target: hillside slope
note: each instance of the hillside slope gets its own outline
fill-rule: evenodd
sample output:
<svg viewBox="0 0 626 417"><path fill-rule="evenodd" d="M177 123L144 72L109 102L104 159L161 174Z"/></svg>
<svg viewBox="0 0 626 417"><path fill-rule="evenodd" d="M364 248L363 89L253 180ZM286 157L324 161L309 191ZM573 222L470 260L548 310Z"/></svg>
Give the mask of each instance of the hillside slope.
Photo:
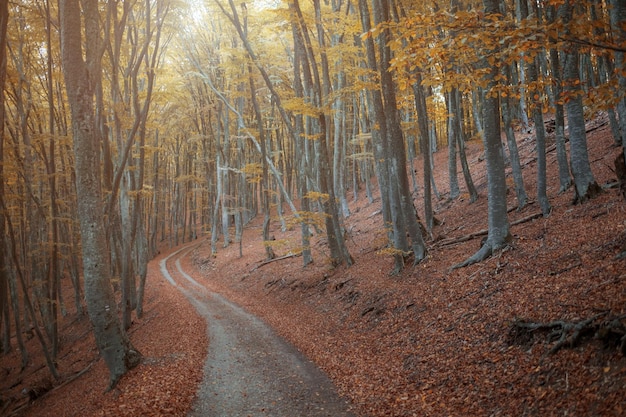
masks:
<svg viewBox="0 0 626 417"><path fill-rule="evenodd" d="M626 360L614 346L604 346L601 341L585 338L578 346L548 353L555 343L545 331L524 338L510 329L517 319L546 323L561 320L572 323L602 314L597 321L626 314L626 261L615 257L626 241L626 204L614 187L586 204L571 206L572 192L559 195L554 151L548 154L549 171L548 194L554 211L548 218L539 217L511 227L514 239L510 247L481 263L453 271L448 268L469 256L480 247L480 230L487 228L486 180L479 142L468 143L468 158L480 199L471 205L464 196L450 203L444 199L435 203L439 225L435 228L426 261L414 267L410 265L398 276L389 276L394 262L379 252L386 245L378 199L369 204L363 191L351 206L351 216L346 219L347 241L356 265L334 269L328 265L323 236L315 236L312 245L315 263L303 269L300 257L295 256L265 263L259 221L247 226L241 246L220 247L217 257L211 257L208 242L200 244L182 264L198 281L261 317L329 374L344 395L352 401L363 416L570 415L583 416L622 415L626 407ZM34 402L24 415L183 415L194 394L176 373L196 382L207 342L200 334L202 325L190 306L155 274L150 275L149 312L130 337L149 359L125 378L115 392L102 394L106 381L101 360L78 379ZM598 184L614 182L613 161L619 151L610 140L608 126L600 120L589 123L590 158ZM535 172L532 135L521 135L519 141L527 192L534 196ZM281 232L278 221L272 223L276 255L288 255L299 246L298 230ZM437 187L444 195L447 187L446 150L436 153ZM514 194L509 193L510 221L527 218L539 212L536 203L516 211ZM175 354L189 359L165 370L153 358L170 358ZM95 357L93 347L84 341L72 356L87 355L82 361ZM81 410L82 414L67 411L69 402ZM421 213L421 193L415 201ZM416 163L417 176L421 178L420 163ZM176 397L176 408L166 405ZM158 390L169 393L162 401ZM73 351L69 339L64 347Z"/></svg>
<svg viewBox="0 0 626 417"><path fill-rule="evenodd" d="M601 415L621 415L626 408L626 360L614 346L606 349L600 341L586 339L577 347L547 354L556 342L548 339L548 331L537 331L535 337L520 337L510 326L516 319L545 323L560 320L573 323L602 314L596 323L610 317L623 317L626 312L626 260L614 258L626 241L626 204L615 188L582 205L571 205L572 191L559 196L555 152L548 154L549 170L548 194L553 208L552 214L513 226L511 246L487 261L451 272L449 268L477 251L481 238L463 239L487 227L486 180L479 142L468 144L468 158L481 198L471 205L464 196L454 202L438 201L436 217L442 223L434 229L435 242L430 241L428 260L415 267L408 266L400 276L389 276L393 260L377 252L385 246L378 201L369 205L363 195L351 206L352 214L346 221L349 248L356 261L353 267L332 270L325 261L323 237L313 243L315 265L302 269L300 258L295 257L264 264L259 227L249 227L244 238L242 259L235 247L223 250L212 260L206 245L195 253L195 264L202 270L207 286L224 294L266 320L329 373L345 395L358 405L363 415L375 416L558 415L596 416ZM588 124L590 157L598 184L614 182L613 161L620 150L613 146L608 127L598 119ZM532 199L536 180L532 135L519 137L527 190ZM286 247L276 252L282 256L299 243L297 232L279 233L275 224L275 238ZM446 191L445 150L436 154L438 190ZM510 210L511 223L540 213L539 207L532 203L521 210ZM513 192L508 198L510 209L516 206Z"/></svg>

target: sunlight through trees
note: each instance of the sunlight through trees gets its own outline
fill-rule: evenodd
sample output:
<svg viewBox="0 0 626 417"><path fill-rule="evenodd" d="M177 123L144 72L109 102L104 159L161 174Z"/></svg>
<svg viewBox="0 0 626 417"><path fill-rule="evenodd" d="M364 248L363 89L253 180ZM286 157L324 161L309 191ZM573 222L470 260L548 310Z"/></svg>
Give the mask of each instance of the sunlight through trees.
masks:
<svg viewBox="0 0 626 417"><path fill-rule="evenodd" d="M558 155L560 192L572 189L576 201L583 202L599 192L587 157L584 119L607 111L616 143L622 144L626 117L623 1L544 1L510 0L427 2L377 0L373 2L258 0L246 3L229 0L117 0L74 3L45 1L13 0L0 8L0 123L0 330L2 352L20 348L23 367L29 359L21 334L35 328L54 375L59 345L58 316L87 309L94 318L108 306L110 317L100 324L110 330L119 303L121 320L118 335L105 335L106 343L115 338L128 354L132 349L124 332L132 326L132 315L141 316L147 261L161 251L207 235L215 257L223 246L237 244L243 257L244 227L257 216L263 216L262 234L268 260L284 251L274 235L290 228L300 228L300 240L287 243L289 253L301 254L304 267L314 261L338 267L353 264L344 220L351 215L347 202L363 187L370 202L381 210L387 243L378 256L394 256L396 273L425 259L436 220L433 205L444 199L489 199L488 237L481 249L456 266L481 261L509 240L506 193L509 186L516 194L519 209L536 195L544 216L549 216L545 155L553 145ZM538 168L537 190L525 190L514 131L533 132ZM464 155L466 142L481 142L488 167L488 195L475 188L471 163ZM448 184L434 184L431 154L445 147L449 153ZM323 237L325 259L313 259L311 244ZM66 30L79 22L86 29L82 39ZM118 365L112 373L112 385L127 369ZM425 164L424 177L417 179L413 166ZM62 12L76 6L72 24ZM378 202L371 195L376 183L382 193ZM544 126L554 119L554 138ZM505 175L505 162L511 166L511 182Z"/></svg>

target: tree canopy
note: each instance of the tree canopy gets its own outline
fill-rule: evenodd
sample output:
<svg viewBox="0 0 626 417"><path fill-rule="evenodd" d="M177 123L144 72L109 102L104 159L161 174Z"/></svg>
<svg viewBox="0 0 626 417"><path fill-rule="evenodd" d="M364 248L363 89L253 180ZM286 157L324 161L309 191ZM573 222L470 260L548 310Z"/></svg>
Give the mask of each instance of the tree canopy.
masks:
<svg viewBox="0 0 626 417"><path fill-rule="evenodd" d="M255 216L264 215L263 237L268 260L286 246L290 253L302 254L304 266L311 262L310 235L323 232L328 248L326 261L336 267L352 265L343 220L350 214L346 200L360 188L381 187L382 228L389 243L379 256L394 256L395 273L426 258L433 224L432 198L458 198L457 157L471 198L489 198L491 211L484 216L490 230L486 246L458 266L477 261L506 245L509 239L506 200L501 204L508 187L515 187L520 207L526 200L522 179L506 183L504 159L519 169L514 140L502 145L501 133L535 126L538 160L545 154L543 115L553 115L557 129L556 142L563 193L573 184L574 201L583 202L598 192L586 155L586 139L576 123L599 112L608 112L616 144L623 144L626 98L624 5L622 1L526 0L419 2L401 0L351 1L256 0L246 4L229 0L116 0L84 2L79 16L85 31L79 41L62 41L66 22L55 1L12 0L0 9L0 123L0 307L2 352L12 349L13 332L25 366L29 357L21 339L22 325L46 330L37 335L54 376L58 342L57 318L71 301L80 312L92 281L82 270L89 230L82 221L87 214L101 218L107 266L103 284L121 298L121 328L130 328L132 314L141 315L147 262L164 246L171 247L210 234L214 256L219 256L219 245L241 244L243 227ZM430 173L419 183L412 168L419 154L428 166L430 154L444 145L449 147L450 187L432 192ZM479 196L472 184L471 167L464 158L464 142L482 139L489 166L489 196ZM92 214L84 207L80 184L86 161L76 143L82 139L94 145L89 168L98 173L82 189L98 189ZM301 227L301 241L283 242L271 235L270 222L275 219L282 229ZM93 110L93 127L79 126L73 100L83 99ZM65 53L84 49L74 59L86 68L77 78ZM415 201L422 187L426 213L417 213ZM61 292L63 279L72 281L72 296ZM547 195L541 211L549 216ZM572 146L566 150L565 126Z"/></svg>

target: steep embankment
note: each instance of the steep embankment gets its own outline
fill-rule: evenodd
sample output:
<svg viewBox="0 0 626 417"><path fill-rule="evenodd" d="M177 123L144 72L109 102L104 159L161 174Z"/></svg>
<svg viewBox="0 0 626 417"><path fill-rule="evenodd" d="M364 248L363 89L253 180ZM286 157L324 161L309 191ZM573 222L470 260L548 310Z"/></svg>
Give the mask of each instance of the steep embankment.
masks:
<svg viewBox="0 0 626 417"><path fill-rule="evenodd" d="M323 235L313 240L314 264L304 269L298 256L265 263L259 222L249 226L244 234L242 259L236 245L220 250L216 258L209 257L209 247L204 243L181 262L185 270L198 269L199 281L265 320L326 371L363 416L464 415L621 415L626 408L626 359L613 347L586 338L578 347L547 354L555 341L547 341L547 331L523 339L509 330L517 317L544 323L559 320L574 322L603 313L607 317L626 314L626 260L614 259L626 239L626 205L615 188L582 205L571 206L571 191L559 196L554 152L548 153L549 171L548 193L553 209L550 218L540 217L512 227L512 246L479 264L450 272L448 268L472 254L480 246L480 232L487 225L484 164L479 143L470 143L468 149L472 173L480 194L479 201L471 205L464 196L454 202L436 201L438 224L425 262L391 278L392 260L377 253L385 244L378 201L368 203L362 191L346 223L348 246L356 262L351 268L331 269L327 262ZM191 400L187 386L175 375L183 375L196 382L205 351L204 326L191 307L167 282L150 278L148 313L132 333L133 341L150 360L126 376L115 392L102 395L106 382L100 362L75 381L37 402L28 415L62 415L68 404L88 415L122 414L127 407L160 408L159 415L177 415ZM590 131L589 142L593 170L599 185L615 178L612 168L618 149L612 146L606 125ZM528 193L534 196L535 166L531 134L519 138ZM297 231L280 232L278 222L272 224L276 254L286 255L300 244ZM444 151L436 153L437 187L446 195L446 156ZM532 203L521 210L510 210L511 221L531 216L540 210ZM93 353L93 343L74 345L66 338L65 345ZM173 397L181 407L166 412ZM510 193L508 206L515 208L514 193ZM421 194L415 200L421 210Z"/></svg>
<svg viewBox="0 0 626 417"><path fill-rule="evenodd" d="M327 371L343 392L357 404L362 415L382 416L438 415L619 415L626 407L626 361L614 346L605 347L601 341L584 338L578 347L561 349L553 355L547 353L556 343L545 330L521 337L510 329L516 318L548 323L557 320L573 323L604 313L596 322L626 314L626 260L614 258L626 241L626 205L615 187L583 205L571 206L572 192L559 195L555 151L549 152L549 195L553 210L549 218L533 216L541 210L532 202L520 211L515 210L515 193L509 194L510 222L533 218L511 227L514 239L510 247L482 263L454 271L448 269L476 251L487 222L486 181L480 143L471 143L468 149L474 180L481 194L480 201L470 205L465 196L454 202L438 201L436 215L441 224L434 229L435 241L429 242L429 259L415 267L408 266L400 276L388 276L393 264L388 257L377 253L385 243L377 201L369 205L362 192L346 222L349 248L356 261L354 267L333 269L327 264L323 236L313 240L315 264L304 269L298 256L264 264L258 224L247 228L243 242L243 258L239 258L238 248L221 249L216 258L210 258L208 246L200 246L194 255L194 263L205 275L205 284L262 317ZM598 121L589 125L590 158L598 184L614 182L613 161L618 151L608 134L608 126ZM533 136L527 135L519 139L527 189L532 199L536 185ZM298 231L280 233L278 224L273 224L277 255L285 255L298 246ZM436 155L438 191L446 192L445 151Z"/></svg>

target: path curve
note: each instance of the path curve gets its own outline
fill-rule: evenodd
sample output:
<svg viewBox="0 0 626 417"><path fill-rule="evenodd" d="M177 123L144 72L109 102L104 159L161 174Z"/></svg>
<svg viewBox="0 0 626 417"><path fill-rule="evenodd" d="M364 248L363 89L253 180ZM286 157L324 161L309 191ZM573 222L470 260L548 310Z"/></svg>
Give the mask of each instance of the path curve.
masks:
<svg viewBox="0 0 626 417"><path fill-rule="evenodd" d="M264 322L217 294L209 291L181 268L180 259L188 255L196 245L190 245L171 254L160 262L160 269L164 278L182 292L206 321L209 341L209 349L204 368L204 377L198 392L190 417L224 417L251 416L294 417L299 416L322 417L354 417L349 405L339 397L330 379L294 347L276 334ZM176 271L168 269L169 258L175 258Z"/></svg>

